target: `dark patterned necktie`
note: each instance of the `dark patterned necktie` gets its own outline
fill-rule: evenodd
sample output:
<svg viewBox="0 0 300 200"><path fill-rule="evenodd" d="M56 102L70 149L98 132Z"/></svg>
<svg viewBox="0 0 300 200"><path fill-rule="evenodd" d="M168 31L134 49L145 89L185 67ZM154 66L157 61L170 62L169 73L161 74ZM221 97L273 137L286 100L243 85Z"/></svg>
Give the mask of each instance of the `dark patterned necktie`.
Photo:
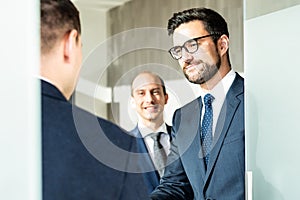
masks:
<svg viewBox="0 0 300 200"><path fill-rule="evenodd" d="M205 167L207 168L212 141L212 133L213 117L212 102L214 99L214 97L210 94L206 94L204 97L205 112L203 117L201 131L201 141L203 153L203 155L205 163Z"/></svg>
<svg viewBox="0 0 300 200"><path fill-rule="evenodd" d="M153 150L154 150L153 155L154 155L154 159L153 161L156 168L160 175L161 176L163 175L164 169L166 163L167 157L166 153L161 143L160 142L160 138L162 134L165 134L161 132L159 133L152 134L149 136L153 139L154 143Z"/></svg>

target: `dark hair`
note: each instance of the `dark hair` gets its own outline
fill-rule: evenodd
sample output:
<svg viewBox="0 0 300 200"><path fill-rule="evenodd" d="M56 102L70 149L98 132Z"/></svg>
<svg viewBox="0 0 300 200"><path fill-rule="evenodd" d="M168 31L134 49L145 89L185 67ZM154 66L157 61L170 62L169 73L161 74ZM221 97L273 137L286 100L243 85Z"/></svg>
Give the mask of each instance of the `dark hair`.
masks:
<svg viewBox="0 0 300 200"><path fill-rule="evenodd" d="M205 8L193 8L191 9L185 10L181 12L175 13L173 14L172 18L169 19L167 28L168 30L168 34L171 35L173 34L175 29L179 27L181 24L196 20L201 20L204 26L204 27L209 34L216 34L211 37L216 45L220 36L224 34L229 38L229 33L226 21L225 20L220 14L215 11L211 9ZM230 66L231 66L229 55L229 50L228 48L227 57L228 61Z"/></svg>
<svg viewBox="0 0 300 200"><path fill-rule="evenodd" d="M213 41L216 43L219 37L223 34L227 35L229 39L229 34L226 21L225 20L222 16L215 11L207 8L193 8L191 9L185 10L181 12L175 13L173 15L170 19L169 18L167 30L168 28L168 34L171 35L173 34L175 29L181 25L181 24L196 20L199 20L203 22L205 28L209 34L217 34L214 38L213 36Z"/></svg>
<svg viewBox="0 0 300 200"><path fill-rule="evenodd" d="M155 73L148 71L144 71L140 73L132 80L131 85L131 96L133 96L133 83L136 77L140 75L141 74L142 74L146 73L151 74L156 77L160 80L163 91L163 94L166 95L167 95L165 84L163 80L160 76Z"/></svg>
<svg viewBox="0 0 300 200"><path fill-rule="evenodd" d="M74 29L77 30L78 34L81 35L81 27L80 23L79 12L72 2L69 0L40 0L41 18L41 24L40 28L41 40L41 54L48 53L53 48L58 39L62 38L67 33Z"/></svg>
<svg viewBox="0 0 300 200"><path fill-rule="evenodd" d="M165 84L163 80L160 76L157 75L158 78L160 79L162 88L163 90L163 94L166 95L167 94Z"/></svg>

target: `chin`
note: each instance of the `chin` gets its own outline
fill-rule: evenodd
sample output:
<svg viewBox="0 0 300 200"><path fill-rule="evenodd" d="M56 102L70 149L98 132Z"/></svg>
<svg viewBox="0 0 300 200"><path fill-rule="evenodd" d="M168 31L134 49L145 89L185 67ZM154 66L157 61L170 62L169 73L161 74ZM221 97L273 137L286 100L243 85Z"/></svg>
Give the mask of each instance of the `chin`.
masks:
<svg viewBox="0 0 300 200"><path fill-rule="evenodd" d="M147 115L146 118L149 120L154 120L158 117L157 116L152 114L153 115L149 114L151 115Z"/></svg>
<svg viewBox="0 0 300 200"><path fill-rule="evenodd" d="M202 78L198 78L200 77L195 75L193 76L186 76L189 82L196 84L201 84L205 82Z"/></svg>

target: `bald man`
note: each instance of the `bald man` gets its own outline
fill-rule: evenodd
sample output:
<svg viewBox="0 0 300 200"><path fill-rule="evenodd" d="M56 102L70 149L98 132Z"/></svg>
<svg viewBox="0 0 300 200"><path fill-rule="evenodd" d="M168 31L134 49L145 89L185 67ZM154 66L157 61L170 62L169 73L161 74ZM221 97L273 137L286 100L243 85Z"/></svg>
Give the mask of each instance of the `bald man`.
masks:
<svg viewBox="0 0 300 200"><path fill-rule="evenodd" d="M166 157L169 153L171 137L171 127L164 122L164 115L163 117L164 107L168 101L168 94L167 94L164 82L157 74L147 71L145 71L137 75L134 79L131 86L131 102L132 106L136 111L138 115L138 121L137 125L130 133L138 138L138 144L139 152L144 153L146 162L142 163L144 171L144 176L148 185L148 190L150 194L158 184L160 179L163 174L166 163Z"/></svg>

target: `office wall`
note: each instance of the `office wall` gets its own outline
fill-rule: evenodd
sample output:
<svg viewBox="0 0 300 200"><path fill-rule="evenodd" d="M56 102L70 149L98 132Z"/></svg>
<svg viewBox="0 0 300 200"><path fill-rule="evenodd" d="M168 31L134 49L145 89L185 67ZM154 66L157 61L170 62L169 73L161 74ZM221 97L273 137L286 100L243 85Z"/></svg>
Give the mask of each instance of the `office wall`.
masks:
<svg viewBox="0 0 300 200"><path fill-rule="evenodd" d="M299 199L300 194L299 187L299 178L298 171L300 168L300 159L299 155L300 149L300 131L299 124L300 114L299 93L300 77L299 42L300 29L299 25L300 13L300 3L296 6L292 6L252 18L245 20L245 66L246 88L246 142L247 170L252 172L252 184L253 190L249 191L254 199L263 199L282 200ZM253 10L246 8L249 14Z"/></svg>
<svg viewBox="0 0 300 200"><path fill-rule="evenodd" d="M83 62L81 71L75 94L73 99L76 105L95 114L95 115L107 118L107 104L106 95L103 91L101 95L97 94L96 89L98 86L98 81L101 76L102 78L103 85L107 85L106 76L104 70L100 70L107 60L106 55L101 54L101 52L97 51L98 46L104 43L108 37L107 20L107 13L109 9L106 4L110 2L108 2L101 4L101 0L97 1L81 0L83 1L74 1L74 3L80 12L81 23L82 31L82 42Z"/></svg>
<svg viewBox="0 0 300 200"><path fill-rule="evenodd" d="M40 133L40 106L39 83L34 75L37 73L39 64L39 4L37 0L2 1L0 10L1 42L0 50L1 56L1 60L0 89L1 93L0 106L0 156L1 160L0 171L0 200L36 200L41 199L41 157L40 144L41 140Z"/></svg>

